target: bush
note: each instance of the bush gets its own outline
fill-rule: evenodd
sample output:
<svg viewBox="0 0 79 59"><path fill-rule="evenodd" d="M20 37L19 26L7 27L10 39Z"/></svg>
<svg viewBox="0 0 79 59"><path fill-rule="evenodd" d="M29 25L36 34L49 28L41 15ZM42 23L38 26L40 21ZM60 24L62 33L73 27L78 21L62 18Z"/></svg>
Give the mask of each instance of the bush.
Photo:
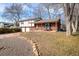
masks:
<svg viewBox="0 0 79 59"><path fill-rule="evenodd" d="M0 34L11 33L20 32L22 30L19 28L0 28Z"/></svg>

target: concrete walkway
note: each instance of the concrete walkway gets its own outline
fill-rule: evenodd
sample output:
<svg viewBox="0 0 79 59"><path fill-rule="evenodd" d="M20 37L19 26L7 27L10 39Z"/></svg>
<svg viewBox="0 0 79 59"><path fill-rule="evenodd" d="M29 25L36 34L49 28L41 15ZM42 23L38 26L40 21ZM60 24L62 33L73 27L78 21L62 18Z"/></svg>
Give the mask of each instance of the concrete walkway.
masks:
<svg viewBox="0 0 79 59"><path fill-rule="evenodd" d="M28 42L22 38L20 37L20 33L15 33L11 34L4 34L0 35L0 56L32 56L33 54L32 49L32 45Z"/></svg>

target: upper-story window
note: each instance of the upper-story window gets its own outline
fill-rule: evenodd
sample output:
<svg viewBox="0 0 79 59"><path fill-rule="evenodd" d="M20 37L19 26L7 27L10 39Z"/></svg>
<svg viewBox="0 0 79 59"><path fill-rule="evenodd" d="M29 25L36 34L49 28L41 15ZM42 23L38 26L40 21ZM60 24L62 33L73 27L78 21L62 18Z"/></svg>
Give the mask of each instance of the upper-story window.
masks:
<svg viewBox="0 0 79 59"><path fill-rule="evenodd" d="M21 22L21 24L24 24L24 22Z"/></svg>

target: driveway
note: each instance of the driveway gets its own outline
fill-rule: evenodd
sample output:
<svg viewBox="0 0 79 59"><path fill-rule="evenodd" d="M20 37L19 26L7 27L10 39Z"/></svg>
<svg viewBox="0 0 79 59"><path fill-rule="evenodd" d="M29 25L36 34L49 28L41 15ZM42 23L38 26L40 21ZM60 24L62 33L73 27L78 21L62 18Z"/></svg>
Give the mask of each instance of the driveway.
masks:
<svg viewBox="0 0 79 59"><path fill-rule="evenodd" d="M0 35L0 56L32 56L33 54L32 49L32 45L28 42L26 41L28 40L24 40L24 39L20 37L20 33L14 33L12 34L4 34Z"/></svg>

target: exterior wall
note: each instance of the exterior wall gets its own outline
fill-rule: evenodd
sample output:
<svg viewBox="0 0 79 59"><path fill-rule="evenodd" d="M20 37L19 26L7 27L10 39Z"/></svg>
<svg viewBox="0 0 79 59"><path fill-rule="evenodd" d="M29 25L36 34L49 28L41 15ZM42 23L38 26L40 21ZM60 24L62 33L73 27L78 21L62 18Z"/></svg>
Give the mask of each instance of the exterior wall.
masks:
<svg viewBox="0 0 79 59"><path fill-rule="evenodd" d="M22 32L30 32L31 27L34 27L34 20L28 20L30 21L25 21L19 22L19 27L21 28Z"/></svg>
<svg viewBox="0 0 79 59"><path fill-rule="evenodd" d="M30 32L30 28L25 28L26 33L27 32Z"/></svg>
<svg viewBox="0 0 79 59"><path fill-rule="evenodd" d="M25 32L25 28L21 28L21 31L24 32Z"/></svg>
<svg viewBox="0 0 79 59"><path fill-rule="evenodd" d="M35 30L40 31L44 31L45 30L44 25L45 24L36 24L35 29Z"/></svg>
<svg viewBox="0 0 79 59"><path fill-rule="evenodd" d="M57 31L57 22L53 22L55 23L52 23L51 29L53 30L51 31Z"/></svg>
<svg viewBox="0 0 79 59"><path fill-rule="evenodd" d="M4 24L2 23L0 23L0 28L4 28Z"/></svg>
<svg viewBox="0 0 79 59"><path fill-rule="evenodd" d="M30 28L23 28L25 27L21 28L22 32L30 32Z"/></svg>
<svg viewBox="0 0 79 59"><path fill-rule="evenodd" d="M19 26L22 27L29 27L34 26L34 21L32 20L28 20L30 21L25 21L19 22Z"/></svg>
<svg viewBox="0 0 79 59"><path fill-rule="evenodd" d="M54 31L54 32L58 31L59 28L60 30L60 23L58 22L54 22L52 23L51 24L51 30L49 31ZM35 24L35 30L40 31L46 31L45 26L44 28L44 24Z"/></svg>

